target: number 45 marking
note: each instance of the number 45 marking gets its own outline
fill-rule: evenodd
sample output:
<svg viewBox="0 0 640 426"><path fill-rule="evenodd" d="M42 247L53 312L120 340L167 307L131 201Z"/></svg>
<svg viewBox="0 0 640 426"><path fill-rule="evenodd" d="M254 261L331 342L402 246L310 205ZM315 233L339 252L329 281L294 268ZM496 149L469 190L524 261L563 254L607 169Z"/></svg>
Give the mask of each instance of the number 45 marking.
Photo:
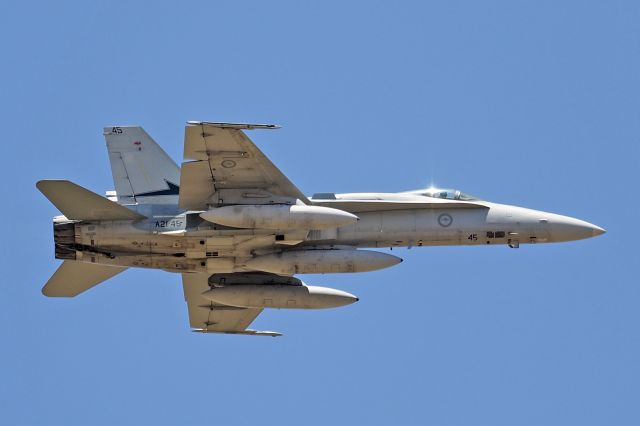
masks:
<svg viewBox="0 0 640 426"><path fill-rule="evenodd" d="M471 241L477 241L478 239L477 234L470 234L467 239Z"/></svg>

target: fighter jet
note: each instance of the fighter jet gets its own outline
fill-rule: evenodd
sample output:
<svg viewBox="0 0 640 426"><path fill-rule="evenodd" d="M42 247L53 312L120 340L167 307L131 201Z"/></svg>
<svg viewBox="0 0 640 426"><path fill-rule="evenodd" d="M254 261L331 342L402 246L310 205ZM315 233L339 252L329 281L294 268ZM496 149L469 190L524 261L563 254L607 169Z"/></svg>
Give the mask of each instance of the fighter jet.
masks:
<svg viewBox="0 0 640 426"><path fill-rule="evenodd" d="M360 300L356 296L340 290L304 284L296 275L365 272L395 266L403 260L391 254L372 250L382 248L457 245L504 245L516 249L522 244L538 244L583 239L603 234L605 230L590 223L566 216L486 201L454 189L431 188L397 193L321 193L307 198L247 137L245 130L279 128L275 125L201 122L190 121L185 127L184 160L180 168L141 127L113 126L104 129L115 189L103 197L67 180L40 180L36 187L64 214L53 218L55 257L64 261L41 291L48 297L73 297L131 267L160 269L181 274L191 327L197 332L278 336L278 332L247 329L264 308L291 309L316 309L343 306Z"/></svg>

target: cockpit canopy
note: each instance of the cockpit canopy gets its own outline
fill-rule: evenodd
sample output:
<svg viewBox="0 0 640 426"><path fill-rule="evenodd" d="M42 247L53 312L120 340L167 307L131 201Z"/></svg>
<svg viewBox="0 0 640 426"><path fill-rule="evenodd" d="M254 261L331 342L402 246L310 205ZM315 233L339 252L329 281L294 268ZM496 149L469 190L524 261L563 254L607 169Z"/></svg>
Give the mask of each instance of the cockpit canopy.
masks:
<svg viewBox="0 0 640 426"><path fill-rule="evenodd" d="M410 192L415 194L433 198L437 198L453 200L470 201L479 200L478 198L473 196L454 189L449 189L435 188L431 187L431 188L424 189Z"/></svg>

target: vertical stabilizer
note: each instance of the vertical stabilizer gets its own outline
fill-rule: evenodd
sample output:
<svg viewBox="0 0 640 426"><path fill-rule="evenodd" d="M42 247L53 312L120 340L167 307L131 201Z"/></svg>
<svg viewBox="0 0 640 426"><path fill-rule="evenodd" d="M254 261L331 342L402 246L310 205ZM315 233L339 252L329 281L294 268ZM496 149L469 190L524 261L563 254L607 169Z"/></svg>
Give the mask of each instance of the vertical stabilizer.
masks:
<svg viewBox="0 0 640 426"><path fill-rule="evenodd" d="M106 140L115 188L119 204L178 204L180 170L176 164L166 153L140 126L116 126L104 128L104 135Z"/></svg>

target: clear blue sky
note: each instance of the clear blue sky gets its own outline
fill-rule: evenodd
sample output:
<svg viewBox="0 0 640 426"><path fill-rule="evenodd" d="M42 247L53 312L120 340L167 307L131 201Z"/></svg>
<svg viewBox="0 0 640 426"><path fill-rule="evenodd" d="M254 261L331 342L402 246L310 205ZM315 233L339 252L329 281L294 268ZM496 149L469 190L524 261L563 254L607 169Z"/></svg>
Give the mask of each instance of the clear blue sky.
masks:
<svg viewBox="0 0 640 426"><path fill-rule="evenodd" d="M156 424L301 424L568 425L640 425L640 308L638 230L640 159L640 7L637 2L554 1L330 2L58 2L6 1L0 8L0 122L2 126L3 276L0 291L0 423L69 425ZM33 186L41 178L67 178L100 193L113 187L101 127L114 124L140 124L180 162L184 121L189 119L278 123L283 129L250 135L303 192L398 191L424 187L432 180L492 200L571 215L607 228L605 237L571 243L520 247L460 247L393 250L406 261L391 269L366 274L306 276L307 283L337 287L359 295L360 303L331 311L265 311L254 326L286 333L281 339L191 334L178 275L134 269L75 299L53 300L40 295L40 288L60 263L53 258L51 217L58 213Z"/></svg>

